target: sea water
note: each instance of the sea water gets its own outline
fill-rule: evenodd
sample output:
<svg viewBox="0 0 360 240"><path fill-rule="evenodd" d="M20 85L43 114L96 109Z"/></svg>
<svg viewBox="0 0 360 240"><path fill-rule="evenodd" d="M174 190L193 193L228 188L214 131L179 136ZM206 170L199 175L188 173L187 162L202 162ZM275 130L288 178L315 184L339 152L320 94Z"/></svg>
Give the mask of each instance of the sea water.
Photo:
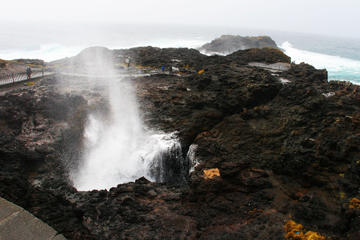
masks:
<svg viewBox="0 0 360 240"><path fill-rule="evenodd" d="M305 62L319 68L328 70L329 80L343 80L350 81L356 84L360 84L360 40L347 38L342 36L323 36L308 34L250 29L239 29L223 27L183 26L159 25L150 26L145 24L141 25L121 25L117 24L76 26L68 25L58 25L54 26L44 25L13 25L9 28L2 28L2 37L0 41L0 59L31 58L37 58L49 61L76 55L83 49L90 46L103 46L113 49L127 48L139 46L176 47L198 48L205 43L224 34L231 34L244 36L265 35L271 36L276 42L295 63Z"/></svg>
<svg viewBox="0 0 360 240"><path fill-rule="evenodd" d="M341 80L350 81L356 84L360 84L360 39L354 39L344 38L340 36L338 37L332 37L304 34L292 34L288 33L281 36L275 34L274 38L278 44L279 47L283 49L288 56L290 56L293 62L298 63L303 62L308 63L319 69L327 69L329 78L329 80Z"/></svg>

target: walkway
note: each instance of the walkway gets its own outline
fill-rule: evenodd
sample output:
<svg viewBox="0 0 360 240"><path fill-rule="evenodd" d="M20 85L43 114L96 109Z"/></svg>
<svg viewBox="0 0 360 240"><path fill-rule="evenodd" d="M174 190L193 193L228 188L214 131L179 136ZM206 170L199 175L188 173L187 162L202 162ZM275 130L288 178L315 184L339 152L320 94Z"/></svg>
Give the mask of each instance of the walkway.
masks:
<svg viewBox="0 0 360 240"><path fill-rule="evenodd" d="M19 82L27 81L28 79L27 74L25 73L14 73L12 74L0 74L0 86L3 85L8 85L13 84ZM51 72L46 72L38 71L34 71L31 75L31 79L29 80L33 80L46 76L52 75L55 73Z"/></svg>
<svg viewBox="0 0 360 240"><path fill-rule="evenodd" d="M257 67L266 69L272 71L270 70L277 71L288 71L291 67L292 66L288 63L284 63L280 62L272 64L268 64L260 62L251 62L247 64L250 66Z"/></svg>
<svg viewBox="0 0 360 240"><path fill-rule="evenodd" d="M116 74L112 74L108 75L104 74L97 74L99 75L94 74L90 74L73 72L58 72L59 75L75 77L79 77L91 79L98 79L96 78L105 79L116 79L130 77L142 77L151 76L151 74L149 73L141 73L135 72L131 73L126 73L120 74L122 73Z"/></svg>
<svg viewBox="0 0 360 240"><path fill-rule="evenodd" d="M52 228L22 208L0 197L0 240L66 240L63 235L60 235Z"/></svg>

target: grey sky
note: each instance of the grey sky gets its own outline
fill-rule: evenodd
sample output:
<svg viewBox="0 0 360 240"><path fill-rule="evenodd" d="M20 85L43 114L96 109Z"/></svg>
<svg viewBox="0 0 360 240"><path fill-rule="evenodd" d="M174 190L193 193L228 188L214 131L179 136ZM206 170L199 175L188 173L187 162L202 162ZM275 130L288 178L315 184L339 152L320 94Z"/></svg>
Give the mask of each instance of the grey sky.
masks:
<svg viewBox="0 0 360 240"><path fill-rule="evenodd" d="M279 30L332 35L339 35L349 37L360 37L360 32L355 30L357 25L360 21L360 0L304 0L300 1L282 0L224 0L220 1L210 0L131 0L127 1L113 0L61 0L56 1L46 0L13 0L2 2L0 20L7 22L37 22L41 21L46 23L57 22L73 23L77 22L143 23L184 24L207 25Z"/></svg>

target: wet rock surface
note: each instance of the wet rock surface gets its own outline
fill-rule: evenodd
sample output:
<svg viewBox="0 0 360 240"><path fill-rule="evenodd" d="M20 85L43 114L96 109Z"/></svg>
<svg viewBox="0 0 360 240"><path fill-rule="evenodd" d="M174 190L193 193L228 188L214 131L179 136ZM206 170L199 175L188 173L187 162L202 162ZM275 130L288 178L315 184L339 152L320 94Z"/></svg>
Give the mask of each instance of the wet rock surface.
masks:
<svg viewBox="0 0 360 240"><path fill-rule="evenodd" d="M66 199L64 193L76 191L70 186L65 167L67 163L62 161L62 155L69 151L69 147L80 147L80 140L82 136L80 115L83 107L86 103L81 96L67 96L57 94L53 89L53 79L44 79L36 86L13 90L1 96L0 110L1 120L0 139L1 143L0 152L0 192L1 196L21 206L53 227L60 230L69 238L80 239L84 236L90 236L87 229L82 226L79 211Z"/></svg>
<svg viewBox="0 0 360 240"><path fill-rule="evenodd" d="M289 63L291 59L274 49L254 49L239 51L225 57L218 56L207 57L194 50L180 49L162 49L147 47L127 50L117 50L120 55L132 57L132 64L141 65L144 72L153 72L147 76L133 78L144 120L150 126L166 132L177 131L183 150L183 155L192 171L186 177L187 183L151 183L144 178L103 191L78 192L72 187L67 175L67 165L76 164L77 156L63 156L81 149L81 138L88 102L81 96L59 94L54 86L55 79L44 79L35 86L11 91L0 97L1 140L0 153L0 192L1 196L23 207L47 223L69 239L284 239L286 221L292 220L303 225L307 230L316 232L331 239L358 239L360 214L356 199L360 199L360 150L360 87L345 82L327 81L327 72L305 64L292 64L289 70L276 73L248 65L249 61L269 63L284 62ZM205 179L203 172L208 169L217 169L221 175ZM158 69L165 64L179 68L179 72L167 73ZM279 78L285 78L290 81L284 84Z"/></svg>

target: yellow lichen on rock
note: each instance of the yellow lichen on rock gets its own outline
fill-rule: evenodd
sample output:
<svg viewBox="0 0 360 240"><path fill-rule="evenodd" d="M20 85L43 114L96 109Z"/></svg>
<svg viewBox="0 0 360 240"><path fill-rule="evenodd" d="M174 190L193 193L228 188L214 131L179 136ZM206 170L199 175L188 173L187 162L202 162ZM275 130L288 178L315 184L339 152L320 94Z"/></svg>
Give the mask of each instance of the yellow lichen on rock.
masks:
<svg viewBox="0 0 360 240"><path fill-rule="evenodd" d="M29 81L31 82L26 82L25 85L27 86L31 86L35 85L35 82L33 81Z"/></svg>
<svg viewBox="0 0 360 240"><path fill-rule="evenodd" d="M202 70L198 71L199 76L200 75L204 73L205 71L203 68Z"/></svg>
<svg viewBox="0 0 360 240"><path fill-rule="evenodd" d="M210 179L212 179L216 177L220 177L220 172L218 168L214 168L212 169L204 169L203 171L204 175L203 173L203 178L207 180Z"/></svg>
<svg viewBox="0 0 360 240"><path fill-rule="evenodd" d="M284 237L287 239L292 240L325 240L326 238L320 234L316 232L308 231L305 234L303 228L304 227L300 224L297 224L297 223L291 220L290 220L285 224L284 229L286 233Z"/></svg>
<svg viewBox="0 0 360 240"><path fill-rule="evenodd" d="M302 231L303 227L301 224L297 224L297 223L291 220L289 220L285 225L284 227L286 232L285 237L286 239L297 240L302 240L304 236L303 232Z"/></svg>
<svg viewBox="0 0 360 240"><path fill-rule="evenodd" d="M316 232L309 231L304 235L304 239L307 240L325 240L325 237Z"/></svg>
<svg viewBox="0 0 360 240"><path fill-rule="evenodd" d="M148 66L139 65L135 65L136 68L141 69L154 69L154 67Z"/></svg>
<svg viewBox="0 0 360 240"><path fill-rule="evenodd" d="M304 235L303 232L288 232L285 236L286 239L295 240L302 240L304 239Z"/></svg>
<svg viewBox="0 0 360 240"><path fill-rule="evenodd" d="M343 192L340 192L339 195L340 199L344 199L346 196L347 195Z"/></svg>
<svg viewBox="0 0 360 240"><path fill-rule="evenodd" d="M349 209L360 209L360 200L356 198L352 198L349 203Z"/></svg>
<svg viewBox="0 0 360 240"><path fill-rule="evenodd" d="M285 225L285 230L286 232L297 231L302 231L303 227L301 224L297 224L295 221L291 220L289 220Z"/></svg>

